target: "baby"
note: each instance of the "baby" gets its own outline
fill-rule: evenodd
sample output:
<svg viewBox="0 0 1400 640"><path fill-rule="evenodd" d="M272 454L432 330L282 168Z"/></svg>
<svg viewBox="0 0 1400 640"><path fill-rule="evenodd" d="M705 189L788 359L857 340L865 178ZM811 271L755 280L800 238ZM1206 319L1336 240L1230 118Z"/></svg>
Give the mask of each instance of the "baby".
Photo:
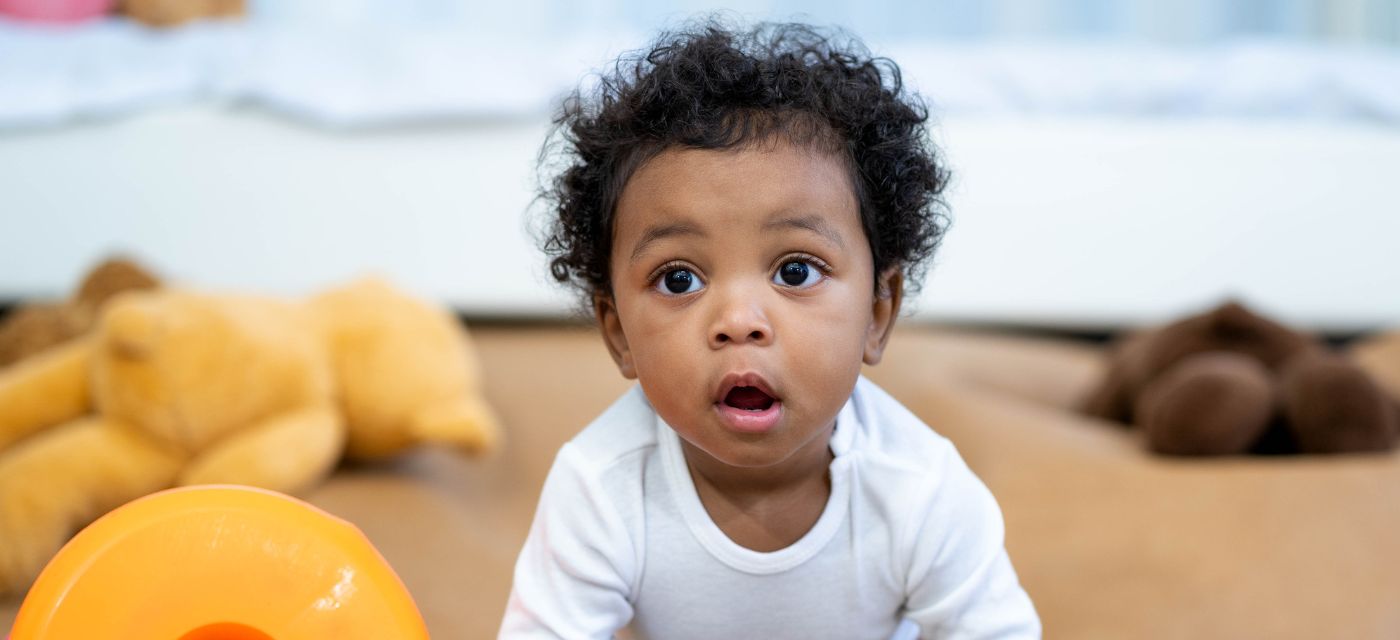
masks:
<svg viewBox="0 0 1400 640"><path fill-rule="evenodd" d="M947 180L927 141L925 106L902 90L897 66L808 26L766 25L742 33L709 23L662 37L648 52L624 60L592 90L567 99L557 122L564 167L545 195L556 218L546 245L555 279L579 286L591 302L602 336L622 375L639 383L558 452L520 557L501 638L607 638L627 626L643 638L1038 638L1040 622L1007 557L1000 508L950 444L861 374L861 365L880 362L907 287L912 287L943 233L941 192Z"/></svg>

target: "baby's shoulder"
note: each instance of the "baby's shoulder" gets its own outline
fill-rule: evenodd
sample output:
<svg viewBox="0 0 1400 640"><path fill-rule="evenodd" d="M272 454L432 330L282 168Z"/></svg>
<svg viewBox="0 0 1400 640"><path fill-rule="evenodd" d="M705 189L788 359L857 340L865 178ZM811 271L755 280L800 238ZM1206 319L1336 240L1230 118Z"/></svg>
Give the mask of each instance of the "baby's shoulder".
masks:
<svg viewBox="0 0 1400 640"><path fill-rule="evenodd" d="M891 472L917 482L931 475L937 475L947 470L948 462L960 458L953 443L940 434L882 389L865 378L861 378L853 394L853 404L858 420L860 433L856 435L854 445L860 450L863 466L885 468Z"/></svg>
<svg viewBox="0 0 1400 640"><path fill-rule="evenodd" d="M657 447L657 417L639 386L633 386L564 446L557 462L571 465L596 475L603 475Z"/></svg>
<svg viewBox="0 0 1400 640"><path fill-rule="evenodd" d="M861 423L862 432L854 462L859 468L859 487L864 503L889 520L904 523L908 527L898 527L907 533L931 520L946 522L992 521L999 518L994 498L967 465L951 441L935 431L901 404L873 384L862 379L854 397Z"/></svg>

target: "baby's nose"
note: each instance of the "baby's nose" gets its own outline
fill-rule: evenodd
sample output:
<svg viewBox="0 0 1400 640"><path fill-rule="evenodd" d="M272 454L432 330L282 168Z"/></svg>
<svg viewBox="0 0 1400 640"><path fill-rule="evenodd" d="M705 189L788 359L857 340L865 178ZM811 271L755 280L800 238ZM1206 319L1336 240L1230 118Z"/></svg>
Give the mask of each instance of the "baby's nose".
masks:
<svg viewBox="0 0 1400 640"><path fill-rule="evenodd" d="M736 297L733 301L723 305L718 312L710 333L710 346L717 349L730 344L740 344L749 343L763 345L771 343L773 338L773 329L760 305L751 300Z"/></svg>

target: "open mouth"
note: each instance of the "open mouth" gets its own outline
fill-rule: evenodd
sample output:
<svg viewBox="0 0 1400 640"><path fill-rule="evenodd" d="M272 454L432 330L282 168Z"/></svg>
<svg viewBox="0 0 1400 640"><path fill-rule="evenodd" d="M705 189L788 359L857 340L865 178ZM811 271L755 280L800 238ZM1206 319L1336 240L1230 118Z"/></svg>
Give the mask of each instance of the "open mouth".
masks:
<svg viewBox="0 0 1400 640"><path fill-rule="evenodd" d="M732 431L755 437L778 428L783 418L783 400L774 393L774 388L756 372L728 374L722 380L719 390L721 394L715 406L722 424Z"/></svg>
<svg viewBox="0 0 1400 640"><path fill-rule="evenodd" d="M747 386L736 386L727 393L723 401L725 405L746 411L760 412L769 409L773 404L775 399L757 387Z"/></svg>

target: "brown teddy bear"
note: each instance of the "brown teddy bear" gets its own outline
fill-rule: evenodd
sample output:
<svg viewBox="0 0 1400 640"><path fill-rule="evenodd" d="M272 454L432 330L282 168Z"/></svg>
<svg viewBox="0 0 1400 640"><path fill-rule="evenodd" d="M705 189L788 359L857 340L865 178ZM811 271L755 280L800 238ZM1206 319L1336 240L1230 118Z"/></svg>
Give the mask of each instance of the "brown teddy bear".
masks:
<svg viewBox="0 0 1400 640"><path fill-rule="evenodd" d="M495 417L479 391L480 378L467 334L449 313L412 298L379 281L366 280L297 303L261 297L201 294L169 288L121 295L108 304L93 335L56 347L0 372L0 595L23 589L74 531L107 511L147 493L177 485L234 483L294 493L323 478L344 453L359 460L386 457L422 442L445 442L476 452L492 447L498 430Z"/></svg>
<svg viewBox="0 0 1400 640"><path fill-rule="evenodd" d="M1213 310L1125 338L1114 348L1106 377L1088 399L1085 408L1090 415L1141 427L1151 450L1170 455L1215 455L1249 453L1334 453L1390 450L1400 434L1400 403L1379 386L1358 363L1330 349L1323 343L1259 315L1232 301Z"/></svg>
<svg viewBox="0 0 1400 640"><path fill-rule="evenodd" d="M114 295L128 290L160 287L159 279L136 262L123 258L111 258L99 264L85 276L77 291L69 300L53 303L37 303L21 306L0 320L0 369L34 354L87 333L92 327L103 304Z"/></svg>

